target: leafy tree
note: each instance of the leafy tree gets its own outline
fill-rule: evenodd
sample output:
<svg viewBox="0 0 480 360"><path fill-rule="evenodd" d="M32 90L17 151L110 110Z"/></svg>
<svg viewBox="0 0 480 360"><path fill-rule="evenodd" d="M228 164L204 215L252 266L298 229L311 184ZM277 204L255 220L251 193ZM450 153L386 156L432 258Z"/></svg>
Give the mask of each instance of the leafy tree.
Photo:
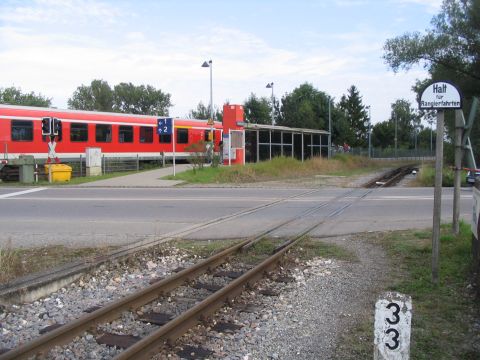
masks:
<svg viewBox="0 0 480 360"><path fill-rule="evenodd" d="M94 111L113 112L113 102L114 94L109 84L103 80L93 80L89 86L82 85L77 88L72 96L68 101L68 107L72 109Z"/></svg>
<svg viewBox="0 0 480 360"><path fill-rule="evenodd" d="M265 97L257 98L255 94L252 93L249 98L245 101L244 105L245 119L247 122L259 124L272 124L272 107L271 102Z"/></svg>
<svg viewBox="0 0 480 360"><path fill-rule="evenodd" d="M348 90L348 95L342 95L341 99L338 105L339 109L344 113L348 124L351 130L350 130L347 143L352 146L362 146L364 147L368 145L368 114L366 110L366 106L362 104L362 98L357 88L353 84Z"/></svg>
<svg viewBox="0 0 480 360"><path fill-rule="evenodd" d="M199 102L196 109L191 109L187 116L187 117L191 119L203 119L205 120L210 118L210 112L209 107L205 106L203 102ZM215 105L214 107L214 119L218 121L222 121L223 117L223 111L221 112Z"/></svg>
<svg viewBox="0 0 480 360"><path fill-rule="evenodd" d="M305 83L294 89L292 93L284 95L281 100L280 115L278 119L278 125L293 127L313 129L320 129L325 130L328 125L328 104L329 98L327 94L316 89L311 84Z"/></svg>
<svg viewBox="0 0 480 360"><path fill-rule="evenodd" d="M169 113L168 108L172 105L170 101L170 94L166 94L150 85L144 86L145 85L136 86L131 83L120 83L114 87L114 103L113 107L115 111L125 113L151 115L168 116Z"/></svg>
<svg viewBox="0 0 480 360"><path fill-rule="evenodd" d="M469 112L472 96L480 96L480 36L480 2L476 0L444 0L439 14L433 17L430 28L424 35L418 32L408 33L386 41L384 48L384 58L389 66L396 72L401 69L408 70L414 65L421 64L429 71L430 77L415 84L414 89L418 95L427 84L433 81L445 80L450 81L459 87L464 97L464 112ZM471 140L476 154L480 154L480 116L477 112L477 118L472 129ZM445 120L447 129L452 137L454 129L453 113L447 111Z"/></svg>
<svg viewBox="0 0 480 360"><path fill-rule="evenodd" d="M389 122L396 124L397 130L397 140L398 148L415 148L414 138L416 129L421 127L420 124L420 116L416 109L412 107L410 102L404 99L400 99L391 105L392 110Z"/></svg>
<svg viewBox="0 0 480 360"><path fill-rule="evenodd" d="M334 102L331 98L331 114L332 136L332 145L336 145L351 144L355 136L348 122L347 117L344 111L339 108ZM328 114L327 119L328 121Z"/></svg>
<svg viewBox="0 0 480 360"><path fill-rule="evenodd" d="M394 145L395 131L395 126L394 122L390 121L384 121L374 125L372 131L372 146L377 147L386 148L390 148L388 147L394 148L395 144Z"/></svg>
<svg viewBox="0 0 480 360"><path fill-rule="evenodd" d="M51 99L45 97L40 94L35 94L34 92L26 93L22 93L21 89L12 86L7 88L0 88L0 103L4 104L28 106L47 107L51 107Z"/></svg>
<svg viewBox="0 0 480 360"><path fill-rule="evenodd" d="M69 108L83 110L109 111L136 114L168 116L168 108L172 105L170 101L170 94L166 94L150 85L144 86L145 85L136 86L131 83L121 83L115 86L113 90L107 82L103 80L93 80L89 86L83 85L78 87L72 96L68 101Z"/></svg>

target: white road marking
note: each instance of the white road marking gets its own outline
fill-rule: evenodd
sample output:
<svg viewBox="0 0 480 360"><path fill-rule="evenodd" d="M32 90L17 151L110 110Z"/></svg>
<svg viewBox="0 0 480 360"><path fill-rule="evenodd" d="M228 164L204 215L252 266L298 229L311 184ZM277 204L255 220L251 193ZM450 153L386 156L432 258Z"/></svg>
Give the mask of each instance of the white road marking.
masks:
<svg viewBox="0 0 480 360"><path fill-rule="evenodd" d="M21 195L36 192L41 191L47 189L45 188L35 188L33 189L32 189L11 193L0 195L0 199L3 199Z"/></svg>

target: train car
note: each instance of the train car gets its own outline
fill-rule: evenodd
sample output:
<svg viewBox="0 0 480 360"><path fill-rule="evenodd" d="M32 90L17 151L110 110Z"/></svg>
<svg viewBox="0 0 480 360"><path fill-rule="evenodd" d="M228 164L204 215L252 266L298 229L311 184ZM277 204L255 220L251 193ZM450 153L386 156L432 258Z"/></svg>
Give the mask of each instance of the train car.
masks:
<svg viewBox="0 0 480 360"><path fill-rule="evenodd" d="M104 157L125 158L140 157L144 159L158 159L161 153L168 159L173 157L172 135L157 135L157 120L164 117L149 116L128 114L85 111L5 105L0 104L0 145L3 156L0 160L2 164L7 164L9 160L18 158L21 154L32 155L37 159L47 159L49 137L42 135L41 122L42 118L47 117L58 118L61 122L61 129L59 134L56 138L56 153L60 160L77 158L85 154L86 148L93 147L100 148ZM222 137L222 125L219 121L210 126L206 120L175 119L175 156L180 159L189 157L188 146L201 140L208 141L211 137L210 133L213 128L214 147L215 151L219 151L219 144Z"/></svg>

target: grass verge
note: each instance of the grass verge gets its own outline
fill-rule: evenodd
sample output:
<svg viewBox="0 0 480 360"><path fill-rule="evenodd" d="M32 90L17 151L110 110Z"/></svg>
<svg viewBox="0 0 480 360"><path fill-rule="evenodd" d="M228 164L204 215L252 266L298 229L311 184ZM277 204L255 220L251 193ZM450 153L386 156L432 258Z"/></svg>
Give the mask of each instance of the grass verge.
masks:
<svg viewBox="0 0 480 360"><path fill-rule="evenodd" d="M310 260L319 257L348 261L358 261L356 255L342 247L332 244L325 243L320 240L307 237L296 246L289 252L303 261Z"/></svg>
<svg viewBox="0 0 480 360"><path fill-rule="evenodd" d="M469 287L473 280L471 278L472 264L470 247L471 243L471 232L468 224L462 223L460 236L451 235L450 226L442 226L440 262L440 283L437 287L431 283L431 231L403 231L386 234L376 241L385 248L391 259L393 269L390 273L391 286L383 290L397 291L412 296L413 308L411 350L411 359L480 359L480 352L473 347L474 342L478 340L478 332L475 339L474 327L479 320L479 306L474 297L473 291ZM339 349L342 358L357 359L372 358L373 350L373 308L371 313L366 312L356 328L349 329L349 333L341 337Z"/></svg>
<svg viewBox="0 0 480 360"><path fill-rule="evenodd" d="M416 178L414 183L416 186L427 187L433 187L435 183L435 165L431 163L425 163L420 167L419 172ZM453 169L449 167L445 167L442 171L442 186L447 187L453 187L454 183L454 173ZM461 175L461 180L462 186L466 186L466 173L468 172L462 170Z"/></svg>
<svg viewBox="0 0 480 360"><path fill-rule="evenodd" d="M42 271L71 262L78 260L83 260L87 261L93 257L106 253L114 247L88 248L70 248L63 246L52 246L37 248L19 249L15 249L8 243L0 249L0 284L5 284L17 278Z"/></svg>
<svg viewBox="0 0 480 360"><path fill-rule="evenodd" d="M179 173L175 177L171 176L164 177L170 179L183 180L190 183L251 183L255 182L285 179L294 179L302 177L309 177L317 175L323 175L346 176L362 174L386 167L390 167L393 165L380 161L375 161L364 157L341 154L329 160L321 157L316 157L303 162L289 157L278 157L271 160L257 163L251 163L244 165L240 165L217 167L208 167L194 171L191 170Z"/></svg>

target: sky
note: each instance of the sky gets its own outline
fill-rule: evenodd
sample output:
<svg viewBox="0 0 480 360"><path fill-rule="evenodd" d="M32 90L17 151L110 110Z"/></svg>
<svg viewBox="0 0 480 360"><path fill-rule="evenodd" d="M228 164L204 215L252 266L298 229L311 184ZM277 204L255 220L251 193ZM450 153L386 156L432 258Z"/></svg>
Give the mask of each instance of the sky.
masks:
<svg viewBox="0 0 480 360"><path fill-rule="evenodd" d="M424 79L427 75L422 66L393 74L382 58L385 41L405 33L429 29L432 17L440 12L441 0L244 0L240 1L218 0L103 0L0 0L0 88L17 86L24 92L35 92L52 99L52 107L67 108L67 102L78 86L90 84L93 79L104 79L112 87L121 82L130 82L136 85L151 85L171 95L170 116L184 117L201 102L208 106L210 99L210 69L201 67L204 61L212 60L213 104L221 108L225 102L241 105L252 93L259 97L270 97L272 92L265 84L273 82L273 95L279 99L306 81L338 102L352 84L358 88L364 104L370 106L372 124L389 119L392 103L399 99L408 99L416 109L415 96L411 89L416 79Z"/></svg>

